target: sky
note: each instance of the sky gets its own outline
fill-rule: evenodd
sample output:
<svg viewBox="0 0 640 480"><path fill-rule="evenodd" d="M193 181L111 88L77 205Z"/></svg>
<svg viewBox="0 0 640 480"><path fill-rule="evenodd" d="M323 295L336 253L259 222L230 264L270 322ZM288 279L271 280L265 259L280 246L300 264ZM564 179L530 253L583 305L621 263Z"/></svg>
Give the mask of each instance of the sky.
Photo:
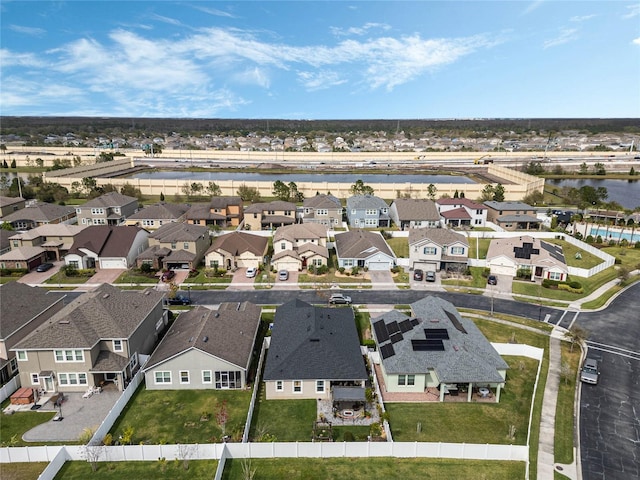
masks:
<svg viewBox="0 0 640 480"><path fill-rule="evenodd" d="M0 115L203 118L359 119L526 118L640 118L640 1L323 1L266 1L214 2L194 0L178 1L63 1L47 2L0 0Z"/></svg>

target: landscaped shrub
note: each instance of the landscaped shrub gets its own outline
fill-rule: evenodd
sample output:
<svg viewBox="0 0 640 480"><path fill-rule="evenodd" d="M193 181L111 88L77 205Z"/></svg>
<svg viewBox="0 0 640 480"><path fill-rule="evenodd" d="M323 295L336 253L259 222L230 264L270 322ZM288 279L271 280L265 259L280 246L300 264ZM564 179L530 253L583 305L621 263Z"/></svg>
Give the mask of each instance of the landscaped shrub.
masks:
<svg viewBox="0 0 640 480"><path fill-rule="evenodd" d="M338 271L339 271L340 274L344 274L345 270L345 267L339 267Z"/></svg>
<svg viewBox="0 0 640 480"><path fill-rule="evenodd" d="M517 278L530 279L531 277L531 270L526 268L521 268L517 270L516 276Z"/></svg>
<svg viewBox="0 0 640 480"><path fill-rule="evenodd" d="M351 274L355 276L358 275L359 271L359 267L355 266L354 266L351 271Z"/></svg>
<svg viewBox="0 0 640 480"><path fill-rule="evenodd" d="M153 269L151 264L147 263L142 263L139 269L140 272L146 274L151 273L151 272Z"/></svg>
<svg viewBox="0 0 640 480"><path fill-rule="evenodd" d="M572 288L569 284L565 283L560 283L557 288L560 290L568 291L572 293L583 293L583 289L581 288Z"/></svg>
<svg viewBox="0 0 640 480"><path fill-rule="evenodd" d="M78 276L79 272L77 268L75 266L71 265L66 265L61 268L61 270L65 276L70 277Z"/></svg>
<svg viewBox="0 0 640 480"><path fill-rule="evenodd" d="M615 257L615 259L614 263L617 265L618 265L622 264L622 260L618 257Z"/></svg>
<svg viewBox="0 0 640 480"><path fill-rule="evenodd" d="M588 235L585 240L585 241L587 244L591 244L594 243L594 237L592 235ZM577 239L577 236L576 237Z"/></svg>
<svg viewBox="0 0 640 480"><path fill-rule="evenodd" d="M391 268L391 272L395 274L399 273L401 271L401 267L400 267L396 265Z"/></svg>
<svg viewBox="0 0 640 480"><path fill-rule="evenodd" d="M569 281L568 284L571 288L576 289L582 289L582 286L580 282L576 281Z"/></svg>
<svg viewBox="0 0 640 480"><path fill-rule="evenodd" d="M596 243L601 244L603 241L601 234L600 236L599 234L596 238Z"/></svg>
<svg viewBox="0 0 640 480"><path fill-rule="evenodd" d="M485 278L487 278L489 276L490 272L490 268L486 267L485 267L482 272L482 276Z"/></svg>
<svg viewBox="0 0 640 480"><path fill-rule="evenodd" d="M21 276L29 272L28 271L27 269L16 269L4 268L0 270L0 275L3 276Z"/></svg>
<svg viewBox="0 0 640 480"><path fill-rule="evenodd" d="M376 344L375 340L371 339L365 339L362 341L362 345L369 348L374 348L375 350Z"/></svg>
<svg viewBox="0 0 640 480"><path fill-rule="evenodd" d="M622 239L620 242L620 246L623 247L627 247L629 245L629 241L626 239Z"/></svg>
<svg viewBox="0 0 640 480"><path fill-rule="evenodd" d="M343 435L343 440L346 442L354 442L355 440L354 434L350 431L345 431Z"/></svg>

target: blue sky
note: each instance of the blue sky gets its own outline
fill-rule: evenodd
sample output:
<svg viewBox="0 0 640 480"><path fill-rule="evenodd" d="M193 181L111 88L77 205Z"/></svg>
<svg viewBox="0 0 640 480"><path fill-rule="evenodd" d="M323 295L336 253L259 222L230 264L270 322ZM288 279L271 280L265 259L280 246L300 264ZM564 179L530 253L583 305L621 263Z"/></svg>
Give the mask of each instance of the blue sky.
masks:
<svg viewBox="0 0 640 480"><path fill-rule="evenodd" d="M235 118L344 119L599 117L640 117L640 1L444 1L294 1L229 2L181 1L67 1L45 2L1 0L0 7L0 111L1 115Z"/></svg>

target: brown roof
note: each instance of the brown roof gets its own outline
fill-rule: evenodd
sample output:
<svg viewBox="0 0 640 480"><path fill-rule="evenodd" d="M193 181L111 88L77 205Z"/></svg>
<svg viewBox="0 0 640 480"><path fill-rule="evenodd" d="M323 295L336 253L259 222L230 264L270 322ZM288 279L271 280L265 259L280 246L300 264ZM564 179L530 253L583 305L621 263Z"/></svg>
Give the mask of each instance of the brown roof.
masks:
<svg viewBox="0 0 640 480"><path fill-rule="evenodd" d="M261 213L267 211L272 211L276 212L285 211L296 211L296 205L292 203L278 200L279 201L275 201L264 203L255 203L249 206L245 209L245 213Z"/></svg>
<svg viewBox="0 0 640 480"><path fill-rule="evenodd" d="M442 217L446 219L471 219L471 217L466 209L462 207L458 207L460 208L456 208L441 213Z"/></svg>
<svg viewBox="0 0 640 480"><path fill-rule="evenodd" d="M367 258L374 254L376 250L389 256L395 258L394 254L380 233L359 229L353 229L347 232L343 232L335 234L335 240L336 252L340 258Z"/></svg>
<svg viewBox="0 0 640 480"><path fill-rule="evenodd" d="M293 225L288 225L277 228L274 237L274 242L284 239L293 242L299 239L318 239L327 237L327 226L320 224L297 224Z"/></svg>
<svg viewBox="0 0 640 480"><path fill-rule="evenodd" d="M342 205L340 200L332 195L322 194L317 195L304 199L303 206L309 208L315 208L338 209L342 209Z"/></svg>
<svg viewBox="0 0 640 480"><path fill-rule="evenodd" d="M12 281L0 286L0 339L6 339L35 317L63 299L66 295L59 293L49 292L45 289L38 287L31 287L25 284Z"/></svg>
<svg viewBox="0 0 640 480"><path fill-rule="evenodd" d="M255 255L264 255L268 244L268 239L265 237L244 232L234 232L216 237L209 249L207 250L205 255L219 250L223 250L230 253L235 256L247 251Z"/></svg>
<svg viewBox="0 0 640 480"><path fill-rule="evenodd" d="M397 198L393 203L396 207L398 214L399 221L421 220L426 221L437 221L441 219L434 201L427 199L409 199Z"/></svg>
<svg viewBox="0 0 640 480"><path fill-rule="evenodd" d="M102 257L121 257L127 255L136 236L143 229L136 226L122 226L94 225L86 228L76 235L74 242L68 253L83 255L79 248L85 248L97 254Z"/></svg>
<svg viewBox="0 0 640 480"><path fill-rule="evenodd" d="M181 204L165 203L161 202L156 204L144 207L137 212L128 217L129 220L144 220L149 219L172 220L176 220L183 216L190 208L187 204Z"/></svg>
<svg viewBox="0 0 640 480"><path fill-rule="evenodd" d="M468 246L468 241L466 236L446 228L420 228L418 229L410 229L409 234L408 241L410 245L421 241L427 239L439 245L450 245L456 242L459 242Z"/></svg>
<svg viewBox="0 0 640 480"><path fill-rule="evenodd" d="M75 217L75 207L56 205L57 204L42 203L38 203L11 213L2 218L5 222L13 222L19 220L30 220L36 222L49 222L68 216Z"/></svg>
<svg viewBox="0 0 640 480"><path fill-rule="evenodd" d="M163 225L148 236L162 243L176 242L195 241L204 236L208 236L209 229L205 226L175 222L171 222Z"/></svg>

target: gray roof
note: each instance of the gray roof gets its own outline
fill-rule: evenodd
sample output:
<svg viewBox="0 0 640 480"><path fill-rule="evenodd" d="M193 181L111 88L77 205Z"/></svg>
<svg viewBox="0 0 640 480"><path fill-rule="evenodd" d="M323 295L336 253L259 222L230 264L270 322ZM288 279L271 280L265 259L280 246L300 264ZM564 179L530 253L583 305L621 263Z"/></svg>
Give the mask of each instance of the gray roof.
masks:
<svg viewBox="0 0 640 480"><path fill-rule="evenodd" d="M428 239L441 246L450 245L456 242L460 242L464 245L468 246L467 236L445 228L420 228L418 229L410 229L408 240L409 245Z"/></svg>
<svg viewBox="0 0 640 480"><path fill-rule="evenodd" d="M399 198L394 200L393 204L395 205L398 213L398 217L400 221L410 221L414 220L429 221L440 221L440 215L434 201L427 199L411 199Z"/></svg>
<svg viewBox="0 0 640 480"><path fill-rule="evenodd" d="M0 196L0 207L3 207L23 202L26 200L22 197L14 197Z"/></svg>
<svg viewBox="0 0 640 480"><path fill-rule="evenodd" d="M278 201L255 203L249 206L245 209L245 213L263 213L269 211L279 212L284 211L291 211L295 212L297 207L293 203L284 201L276 200Z"/></svg>
<svg viewBox="0 0 640 480"><path fill-rule="evenodd" d="M342 205L340 200L333 195L325 194L318 194L312 197L305 198L303 202L303 206L307 208L311 208L342 209Z"/></svg>
<svg viewBox="0 0 640 480"><path fill-rule="evenodd" d="M222 213L218 212L211 212L211 208L209 204L193 204L190 208L186 213L186 218L190 220L200 220L204 219L219 220L226 220L226 215Z"/></svg>
<svg viewBox="0 0 640 480"><path fill-rule="evenodd" d="M102 339L127 339L138 329L142 322L164 298L164 293L149 288L143 291L129 290L121 290L109 284L104 284L92 291L84 293L67 305L15 346L16 349L50 349L67 348L86 349L91 348Z"/></svg>
<svg viewBox="0 0 640 480"><path fill-rule="evenodd" d="M219 250L223 250L235 256L239 255L247 251L255 255L264 255L268 244L268 238L244 232L238 232L234 232L218 236L214 239L212 244L207 251L205 255Z"/></svg>
<svg viewBox="0 0 640 480"><path fill-rule="evenodd" d="M9 239L10 239L10 237L16 236L15 232L3 229L0 229L0 252L6 249L10 248L11 243Z"/></svg>
<svg viewBox="0 0 640 480"><path fill-rule="evenodd" d="M367 209L376 209L387 208L390 206L382 199L374 195L355 195L347 198L347 209L349 210L354 209L358 210Z"/></svg>
<svg viewBox="0 0 640 480"><path fill-rule="evenodd" d="M243 369L247 367L251 356L260 322L261 307L249 302L241 303L222 303L217 311L200 306L179 315L148 361L145 370L152 368L180 354L192 349L196 349L231 363Z"/></svg>
<svg viewBox="0 0 640 480"><path fill-rule="evenodd" d="M56 205L57 204L41 203L37 203L11 213L2 218L7 222L12 222L20 220L30 220L34 222L48 222L56 220L66 216L70 216L75 217L75 207Z"/></svg>
<svg viewBox="0 0 640 480"><path fill-rule="evenodd" d="M275 232L273 239L274 243L284 239L293 242L299 239L316 239L327 238L327 226L320 224L311 224L297 224L278 227Z"/></svg>
<svg viewBox="0 0 640 480"><path fill-rule="evenodd" d="M471 320L461 317L453 304L439 297L430 296L411 304L412 318L396 310L371 319L372 332L381 352L381 360L387 374L423 374L432 369L436 372L439 380L444 383L500 383L504 381L498 371L509 368L507 364ZM441 341L445 350L413 350L413 341L426 340L428 331L433 329L446 330L448 338ZM399 332L400 337L394 336L393 340L386 338L378 338L379 332ZM382 353L382 348L387 350L386 359ZM383 321L383 327L377 323Z"/></svg>
<svg viewBox="0 0 640 480"><path fill-rule="evenodd" d="M96 207L100 208L101 207L105 208L120 207L127 205L133 202L138 202L137 198L125 195L115 191L113 192L109 192L100 196L90 200L79 207L84 209L86 207L94 208Z"/></svg>
<svg viewBox="0 0 640 480"><path fill-rule="evenodd" d="M549 243L527 235L522 235L518 237L510 237L491 240L486 257L488 262L499 256L504 256L516 262L520 265L525 265L555 266L564 271L568 271L563 251L561 246ZM526 243L530 247L524 251L525 255L520 255L516 258L516 249L523 249Z"/></svg>
<svg viewBox="0 0 640 480"><path fill-rule="evenodd" d="M535 216L524 214L518 214L514 215L503 215L497 218L498 223L511 222L519 222L538 223L542 221Z"/></svg>
<svg viewBox="0 0 640 480"><path fill-rule="evenodd" d="M338 380L366 380L368 377L361 351L352 308L334 308L313 306L297 299L277 307L270 345L264 372L264 380L301 380L320 379L333 381Z"/></svg>
<svg viewBox="0 0 640 480"><path fill-rule="evenodd" d="M201 225L181 223L179 222L173 222L162 225L148 236L162 243L185 242L196 241L202 237L208 237L209 233L208 227Z"/></svg>
<svg viewBox="0 0 640 480"><path fill-rule="evenodd" d="M530 205L520 202L505 202L489 201L485 201L484 205L494 210L501 211L517 211L521 210L523 211L532 210L535 208Z"/></svg>
<svg viewBox="0 0 640 480"><path fill-rule="evenodd" d="M379 232L373 232L361 229L352 229L352 230L335 234L335 244L336 252L339 258L368 258L379 252L383 253L395 259L395 255Z"/></svg>
<svg viewBox="0 0 640 480"><path fill-rule="evenodd" d="M183 216L189 209L189 205L168 203L161 202L156 204L144 207L137 212L128 217L129 220L144 220L148 219L171 220L176 220Z"/></svg>
<svg viewBox="0 0 640 480"><path fill-rule="evenodd" d="M39 287L31 287L25 284L12 281L0 286L0 339L6 339L34 318L64 298L64 294L51 292Z"/></svg>

